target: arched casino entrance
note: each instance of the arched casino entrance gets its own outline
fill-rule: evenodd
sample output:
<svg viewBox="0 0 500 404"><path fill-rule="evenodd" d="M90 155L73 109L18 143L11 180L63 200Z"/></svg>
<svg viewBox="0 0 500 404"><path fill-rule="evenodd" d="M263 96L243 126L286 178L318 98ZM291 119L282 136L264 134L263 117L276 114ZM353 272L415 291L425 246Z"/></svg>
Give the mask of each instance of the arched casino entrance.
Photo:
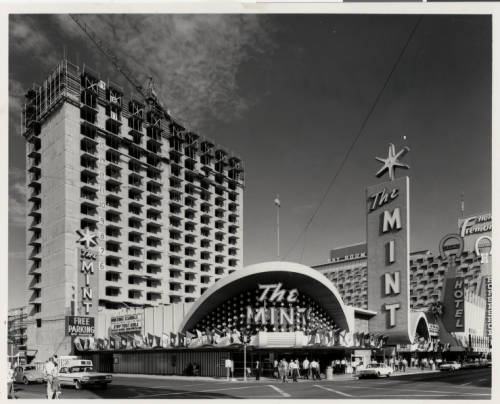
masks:
<svg viewBox="0 0 500 404"><path fill-rule="evenodd" d="M337 290L329 280L317 271L300 264L285 262L270 262L246 267L222 279L208 290L192 307L185 317L179 329L193 339L190 345L193 349L211 346L218 349L231 350L231 356L235 363L235 373L241 375L243 371L243 346L246 344L248 367L252 367L258 359L264 367L264 374L272 375L272 364L275 359L297 359L301 361L307 356L309 360L317 358L323 366L335 359L340 359L348 356L354 327L354 310L350 307L345 306Z"/></svg>

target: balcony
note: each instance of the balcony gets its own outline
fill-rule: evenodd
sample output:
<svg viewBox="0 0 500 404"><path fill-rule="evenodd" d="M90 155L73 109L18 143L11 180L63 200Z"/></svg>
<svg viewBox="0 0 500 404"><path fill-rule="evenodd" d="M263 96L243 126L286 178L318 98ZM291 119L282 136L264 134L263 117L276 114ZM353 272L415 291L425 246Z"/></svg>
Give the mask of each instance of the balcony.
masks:
<svg viewBox="0 0 500 404"><path fill-rule="evenodd" d="M28 186L36 189L40 189L41 187L41 176L40 174L30 173L29 177L28 178Z"/></svg>
<svg viewBox="0 0 500 404"><path fill-rule="evenodd" d="M41 203L41 191L39 190L34 190L32 194L30 196L28 200L28 201L36 203Z"/></svg>
<svg viewBox="0 0 500 404"><path fill-rule="evenodd" d="M161 202L162 198L159 195L149 194L146 199L147 200L147 204L154 207L158 207L161 206Z"/></svg>
<svg viewBox="0 0 500 404"><path fill-rule="evenodd" d="M128 195L129 199L137 202L141 202L142 204L143 198L142 196L143 190L136 188L130 187L129 190Z"/></svg>
<svg viewBox="0 0 500 404"><path fill-rule="evenodd" d="M160 264L152 263L148 263L146 267L146 269L147 273L152 274L159 274L161 271L161 266Z"/></svg>
<svg viewBox="0 0 500 404"><path fill-rule="evenodd" d="M162 297L162 296L161 292L151 291L152 292L147 292L146 296L148 301L160 301Z"/></svg>
<svg viewBox="0 0 500 404"><path fill-rule="evenodd" d="M161 225L157 223L149 222L146 227L148 233L157 234L161 233Z"/></svg>
<svg viewBox="0 0 500 404"><path fill-rule="evenodd" d="M34 218L30 224L28 228L28 229L32 231L39 230L41 229L41 220L39 216L38 218Z"/></svg>

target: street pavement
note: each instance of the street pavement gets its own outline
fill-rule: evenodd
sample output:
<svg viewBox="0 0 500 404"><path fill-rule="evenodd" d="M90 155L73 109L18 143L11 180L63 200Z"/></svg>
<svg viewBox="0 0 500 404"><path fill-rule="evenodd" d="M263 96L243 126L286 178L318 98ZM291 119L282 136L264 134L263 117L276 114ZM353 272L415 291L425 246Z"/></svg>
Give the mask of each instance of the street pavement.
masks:
<svg viewBox="0 0 500 404"><path fill-rule="evenodd" d="M113 381L106 389L92 388L79 390L69 387L63 388L62 398L124 398L147 399L290 399L450 399L458 400L491 399L491 367L480 369L466 369L453 372L414 372L402 375L398 374L388 378L359 380L349 375L335 376L335 380L323 380L319 381L301 380L296 383L283 383L270 379L242 381L227 381L223 379L188 377L114 375ZM31 385L27 386L16 384L17 398L44 398L46 385Z"/></svg>

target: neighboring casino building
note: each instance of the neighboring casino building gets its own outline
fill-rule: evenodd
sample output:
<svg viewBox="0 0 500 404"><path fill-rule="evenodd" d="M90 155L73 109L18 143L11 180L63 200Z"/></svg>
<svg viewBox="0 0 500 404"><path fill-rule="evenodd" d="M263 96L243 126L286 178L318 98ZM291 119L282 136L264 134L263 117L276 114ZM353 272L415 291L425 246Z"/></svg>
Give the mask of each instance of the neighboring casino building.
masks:
<svg viewBox="0 0 500 404"><path fill-rule="evenodd" d="M435 246L435 254L429 250L411 252L410 257L410 304L412 309L425 311L430 314L429 318L432 324L435 316L431 314L441 302L444 311L457 303L445 296L446 280L450 261L445 252L460 248L460 238L463 244L455 260L454 277L463 281L465 308L464 325L455 330L449 330L455 334L451 338L446 334L440 339L449 343L451 352L465 352L472 347L472 352L490 352L491 332L492 283L491 278L491 213L472 216L458 220L457 232L453 237L443 236L444 257L439 250L439 246ZM365 243L358 244L331 250L328 263L312 266L332 281L346 304L366 309L368 305L368 296L367 247ZM431 332L437 339L436 325L431 324ZM405 353L409 347L404 347Z"/></svg>
<svg viewBox="0 0 500 404"><path fill-rule="evenodd" d="M97 313L129 308L193 302L214 283L242 266L243 163L237 156L210 140L187 130L157 107L155 93L151 90L149 100L125 96L119 86L102 78L87 67L79 68L64 59L43 83L28 90L22 114L22 134L26 141L27 226L27 282L30 325L27 331L29 348L38 349L37 360L45 360L54 353L67 354L73 348L66 328L92 333Z"/></svg>

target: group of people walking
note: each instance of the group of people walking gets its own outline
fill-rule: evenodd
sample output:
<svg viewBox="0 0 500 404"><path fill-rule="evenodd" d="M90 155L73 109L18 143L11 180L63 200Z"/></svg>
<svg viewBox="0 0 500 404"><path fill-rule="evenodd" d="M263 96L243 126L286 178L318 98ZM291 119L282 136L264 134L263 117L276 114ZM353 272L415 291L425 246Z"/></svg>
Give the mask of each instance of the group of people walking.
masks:
<svg viewBox="0 0 500 404"><path fill-rule="evenodd" d="M320 362L314 359L310 362L307 357L300 363L298 359L288 361L284 358L279 361L275 359L273 364L274 376L277 380L280 380L284 383L289 382L289 377L295 382L297 382L299 377L305 379L320 380Z"/></svg>

